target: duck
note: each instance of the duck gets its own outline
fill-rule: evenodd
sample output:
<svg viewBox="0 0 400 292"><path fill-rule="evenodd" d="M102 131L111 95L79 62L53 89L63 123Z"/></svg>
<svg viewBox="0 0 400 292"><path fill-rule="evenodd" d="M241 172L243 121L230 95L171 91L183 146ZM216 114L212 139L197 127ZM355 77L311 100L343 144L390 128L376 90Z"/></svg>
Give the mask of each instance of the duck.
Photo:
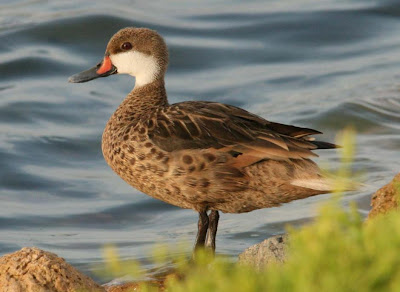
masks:
<svg viewBox="0 0 400 292"><path fill-rule="evenodd" d="M312 158L318 156L313 150L337 148L335 144L316 140L313 136L322 132L312 129L272 122L236 106L211 101L185 101L169 105L164 79L169 61L168 48L162 36L154 30L146 28L129 27L120 30L113 35L107 45L102 61L94 67L69 77L69 83L82 83L101 77L106 77L116 74L128 74L135 77L135 85L109 119L102 135L102 152L107 163L126 183L149 196L175 206L196 211L199 217L194 249L204 248L215 253L219 213L242 213L264 208L276 207L292 201L332 192L332 184L323 174Z"/></svg>

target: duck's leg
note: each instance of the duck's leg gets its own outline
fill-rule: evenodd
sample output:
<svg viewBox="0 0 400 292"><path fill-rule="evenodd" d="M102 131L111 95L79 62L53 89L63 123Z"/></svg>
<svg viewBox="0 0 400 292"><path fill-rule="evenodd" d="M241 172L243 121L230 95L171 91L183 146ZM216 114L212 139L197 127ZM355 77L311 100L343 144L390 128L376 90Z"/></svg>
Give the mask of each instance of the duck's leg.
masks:
<svg viewBox="0 0 400 292"><path fill-rule="evenodd" d="M206 236L207 236L207 232L209 225L209 218L206 211L201 211L203 212L199 212L198 231L195 244L195 250L199 248L204 248L205 244Z"/></svg>
<svg viewBox="0 0 400 292"><path fill-rule="evenodd" d="M209 216L209 223L207 236L206 243L206 247L211 249L213 253L215 253L216 243L216 237L219 219L219 214L217 210L212 210Z"/></svg>

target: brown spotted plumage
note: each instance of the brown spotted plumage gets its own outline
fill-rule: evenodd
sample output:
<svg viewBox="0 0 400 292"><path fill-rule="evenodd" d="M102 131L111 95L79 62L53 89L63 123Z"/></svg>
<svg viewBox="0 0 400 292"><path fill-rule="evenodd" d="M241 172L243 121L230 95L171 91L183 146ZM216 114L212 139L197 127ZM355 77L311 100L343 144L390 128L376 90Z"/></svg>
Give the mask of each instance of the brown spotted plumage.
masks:
<svg viewBox="0 0 400 292"><path fill-rule="evenodd" d="M185 102L169 105L163 79L168 63L167 48L162 38L154 31L142 28L126 28L114 34L107 47L105 57L111 59L114 68L99 76L94 72L103 64L71 77L70 82L83 82L117 73L125 73L133 75L137 78L137 85L127 96L109 120L103 134L102 147L104 158L114 171L129 184L141 191L155 198L179 207L193 209L200 213L196 247L205 245L206 240L208 246L215 249L215 238L218 221L218 211L233 213L249 212L256 209L279 206L280 204L330 191L327 181L321 176L319 168L310 158L317 155L312 150L335 148L333 144L314 140L309 136L321 133L314 130L271 122L237 107L214 102L194 101ZM210 218L206 213L211 210Z"/></svg>

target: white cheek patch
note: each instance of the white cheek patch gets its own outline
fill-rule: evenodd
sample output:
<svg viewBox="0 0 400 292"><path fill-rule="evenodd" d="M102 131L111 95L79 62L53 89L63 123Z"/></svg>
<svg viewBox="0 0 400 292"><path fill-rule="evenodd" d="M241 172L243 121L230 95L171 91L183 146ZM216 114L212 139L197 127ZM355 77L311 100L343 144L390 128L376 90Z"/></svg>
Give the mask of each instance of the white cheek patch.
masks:
<svg viewBox="0 0 400 292"><path fill-rule="evenodd" d="M127 52L124 52L113 55L109 55L113 65L116 67L119 74L128 74L134 76L136 79L135 88L143 86L154 81L159 72L160 68L156 59L152 56L147 55L136 51L131 51Z"/></svg>

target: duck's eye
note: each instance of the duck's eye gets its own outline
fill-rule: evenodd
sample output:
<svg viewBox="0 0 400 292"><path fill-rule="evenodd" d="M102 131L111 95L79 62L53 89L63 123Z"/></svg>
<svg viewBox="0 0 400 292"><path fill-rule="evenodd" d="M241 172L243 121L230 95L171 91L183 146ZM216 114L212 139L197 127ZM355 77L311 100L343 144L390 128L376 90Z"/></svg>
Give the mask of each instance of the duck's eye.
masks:
<svg viewBox="0 0 400 292"><path fill-rule="evenodd" d="M121 48L124 50L128 50L132 49L132 44L128 42L126 42L122 44Z"/></svg>

